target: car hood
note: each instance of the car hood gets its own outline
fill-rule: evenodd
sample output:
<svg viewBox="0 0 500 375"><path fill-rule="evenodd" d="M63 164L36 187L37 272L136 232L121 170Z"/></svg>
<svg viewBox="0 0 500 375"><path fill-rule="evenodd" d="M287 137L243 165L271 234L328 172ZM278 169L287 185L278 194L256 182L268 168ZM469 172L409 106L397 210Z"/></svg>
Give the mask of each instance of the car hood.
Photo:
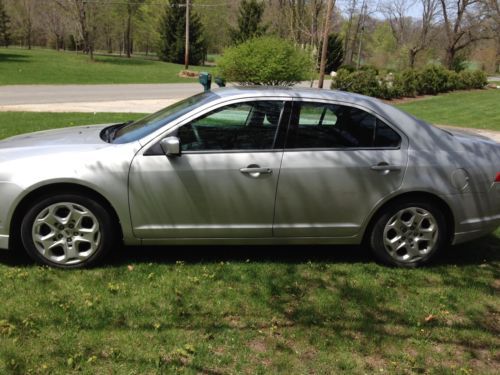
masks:
<svg viewBox="0 0 500 375"><path fill-rule="evenodd" d="M110 124L100 124L102 125L81 126L42 131L19 135L0 141L0 150L16 148L33 148L58 147L73 147L77 145L106 145L107 143L101 139L100 134L103 129Z"/></svg>

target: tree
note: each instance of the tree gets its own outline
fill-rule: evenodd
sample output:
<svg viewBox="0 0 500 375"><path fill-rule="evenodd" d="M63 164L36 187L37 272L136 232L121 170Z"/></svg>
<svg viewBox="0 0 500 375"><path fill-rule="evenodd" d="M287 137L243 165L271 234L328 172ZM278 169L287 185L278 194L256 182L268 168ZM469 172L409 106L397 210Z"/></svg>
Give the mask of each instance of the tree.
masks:
<svg viewBox="0 0 500 375"><path fill-rule="evenodd" d="M186 15L185 8L181 7L185 3L180 0L172 0L166 5L164 15L160 26L160 44L158 54L163 61L171 62L180 64L184 63L185 45L185 41L186 29L185 31ZM206 52L206 44L203 35L203 28L199 16L191 10L190 14L189 31L189 42L190 48L189 59L189 63L195 65L202 65Z"/></svg>
<svg viewBox="0 0 500 375"><path fill-rule="evenodd" d="M7 47L10 45L10 17L8 16L6 11L2 0L0 0L0 45Z"/></svg>
<svg viewBox="0 0 500 375"><path fill-rule="evenodd" d="M308 79L312 71L313 62L308 52L296 46L292 42L276 37L262 37L251 39L236 46L226 49L223 56L218 60L218 66L220 74L228 81L237 82L243 85L269 85L290 86L302 80Z"/></svg>
<svg viewBox="0 0 500 375"><path fill-rule="evenodd" d="M357 0L350 0L347 10L348 14L348 20L345 25L344 48L344 52L346 55L346 63L351 64L353 63L354 46L355 40L352 40L351 34L354 21L355 15L357 11Z"/></svg>
<svg viewBox="0 0 500 375"><path fill-rule="evenodd" d="M494 63L496 72L500 72L500 2L497 0L482 0L482 4L481 4L483 12L488 16L489 25L491 32L494 37L495 53L495 59Z"/></svg>
<svg viewBox="0 0 500 375"><path fill-rule="evenodd" d="M415 1L409 0L391 0L383 4L382 8L391 28L392 33L397 43L398 48L402 48L407 50L408 58L408 66L414 69L416 58L418 53L428 47L430 43L435 35L433 31L438 7L437 0L419 0L422 11L421 19L417 21L408 15L409 10L415 5Z"/></svg>
<svg viewBox="0 0 500 375"><path fill-rule="evenodd" d="M15 13L14 15L17 20L17 23L19 27L19 33L22 37L28 48L28 49L32 49L34 31L35 25L35 20L37 3L33 0L19 0L13 3L13 10Z"/></svg>
<svg viewBox="0 0 500 375"><path fill-rule="evenodd" d="M230 30L231 37L233 44L238 44L252 38L261 36L267 31L267 26L261 25L265 7L265 3L254 0L243 0L240 5L238 19L238 28Z"/></svg>
<svg viewBox="0 0 500 375"><path fill-rule="evenodd" d="M130 58L133 51L132 32L132 23L135 16L136 16L145 0L127 0L126 6L127 10L126 26L124 42L125 42L125 51L128 58Z"/></svg>
<svg viewBox="0 0 500 375"><path fill-rule="evenodd" d="M445 32L446 43L445 48L445 65L448 69L452 69L458 53L468 47L475 42L484 39L491 38L485 32L483 28L483 15L478 10L476 6L479 4L479 0L440 0L443 19L443 25Z"/></svg>
<svg viewBox="0 0 500 375"><path fill-rule="evenodd" d="M95 2L91 2L84 0L73 0L71 8L76 19L77 29L83 44L83 51L88 54L91 60L94 60L95 41L97 33L97 27L99 23L98 17L99 13L99 4Z"/></svg>
<svg viewBox="0 0 500 375"><path fill-rule="evenodd" d="M342 64L344 59L344 55L343 42L339 35L334 33L330 33L328 37L327 58L326 62L325 71L328 72L337 71ZM321 55L321 48L320 52L318 57L322 56Z"/></svg>
<svg viewBox="0 0 500 375"><path fill-rule="evenodd" d="M46 31L46 35L50 35L53 37L56 50L59 50L60 48L64 48L64 40L68 25L68 15L61 3L55 1L53 2L48 2L40 9L40 13L43 15L42 20L42 24Z"/></svg>

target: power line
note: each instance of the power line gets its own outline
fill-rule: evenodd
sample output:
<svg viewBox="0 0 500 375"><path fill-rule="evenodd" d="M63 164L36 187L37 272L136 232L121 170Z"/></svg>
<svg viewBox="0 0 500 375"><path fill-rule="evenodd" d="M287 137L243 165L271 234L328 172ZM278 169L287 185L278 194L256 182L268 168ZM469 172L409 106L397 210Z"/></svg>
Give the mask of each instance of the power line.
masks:
<svg viewBox="0 0 500 375"><path fill-rule="evenodd" d="M95 4L103 6L108 5L143 5L150 6L148 5L157 6L169 6L173 8L175 7L184 8L186 7L186 4L178 4L156 3L133 2L115 1L91 0L85 0L82 2L87 3ZM224 3L210 4L190 4L189 7L206 8L215 7L228 6L228 2ZM58 0L50 0L56 2Z"/></svg>

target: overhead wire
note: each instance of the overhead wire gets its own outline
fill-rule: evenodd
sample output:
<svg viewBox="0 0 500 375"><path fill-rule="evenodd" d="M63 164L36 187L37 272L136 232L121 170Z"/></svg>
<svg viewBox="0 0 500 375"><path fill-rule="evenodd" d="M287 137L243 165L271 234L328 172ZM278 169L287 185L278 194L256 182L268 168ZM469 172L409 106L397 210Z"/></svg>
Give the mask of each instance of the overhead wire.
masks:
<svg viewBox="0 0 500 375"><path fill-rule="evenodd" d="M133 2L119 1L114 0L110 1L100 0L83 0L83 3L87 3L105 6L106 5L147 5L147 6L151 5L156 6L169 6L173 8L175 7L184 8L186 7L186 3L182 4L154 3L148 2L136 2L138 1ZM200 8L204 8L217 7L228 6L231 1L223 3L211 4L204 4L190 3L189 5L191 9L191 7ZM57 0L48 0L51 1L57 2Z"/></svg>

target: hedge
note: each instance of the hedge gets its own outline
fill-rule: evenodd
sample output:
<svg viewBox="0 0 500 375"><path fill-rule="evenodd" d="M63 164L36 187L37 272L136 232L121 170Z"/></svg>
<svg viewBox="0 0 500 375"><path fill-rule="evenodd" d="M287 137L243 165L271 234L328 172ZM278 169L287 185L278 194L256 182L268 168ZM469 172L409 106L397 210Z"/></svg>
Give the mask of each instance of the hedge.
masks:
<svg viewBox="0 0 500 375"><path fill-rule="evenodd" d="M487 83L487 77L485 73L481 71L463 71L459 73L445 69L437 65L431 65L419 70L415 70L409 69L396 74L391 73L383 77L379 76L376 70L372 69L366 69L354 71L341 68L337 73L332 82L331 88L346 91L353 92L384 99L388 99L406 97L413 97L417 95L434 95L455 90L474 89L480 89L485 87Z"/></svg>

